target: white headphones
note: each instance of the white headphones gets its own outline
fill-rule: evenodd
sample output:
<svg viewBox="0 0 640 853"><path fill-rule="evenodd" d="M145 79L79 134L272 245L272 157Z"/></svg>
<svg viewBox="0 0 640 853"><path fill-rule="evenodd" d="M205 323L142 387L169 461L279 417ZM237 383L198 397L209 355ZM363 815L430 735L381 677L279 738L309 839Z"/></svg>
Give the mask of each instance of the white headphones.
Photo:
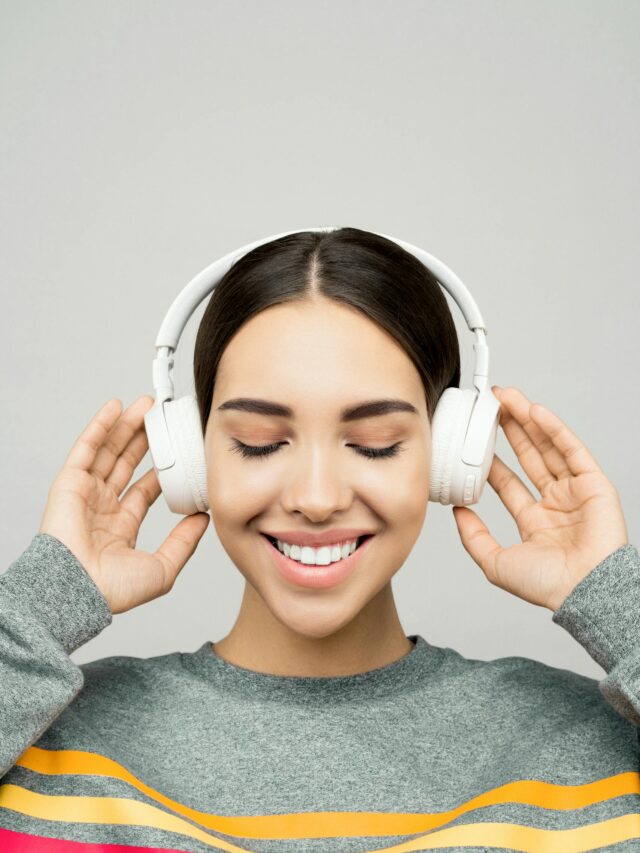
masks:
<svg viewBox="0 0 640 853"><path fill-rule="evenodd" d="M150 452L162 492L171 511L185 515L209 510L204 443L196 397L188 395L175 400L172 373L174 353L187 321L203 299L209 295L236 260L256 247L287 235L304 231L334 231L337 226L296 229L253 242L229 253L205 268L186 285L171 305L162 323L155 342L157 353L152 365L155 403L144 417ZM412 254L428 268L458 304L470 329L476 333L473 387L469 389L447 387L440 397L432 421L432 454L428 500L447 505L467 505L479 502L493 460L501 405L488 386L489 349L486 343L486 329L478 307L462 281L440 260L413 244L379 233Z"/></svg>

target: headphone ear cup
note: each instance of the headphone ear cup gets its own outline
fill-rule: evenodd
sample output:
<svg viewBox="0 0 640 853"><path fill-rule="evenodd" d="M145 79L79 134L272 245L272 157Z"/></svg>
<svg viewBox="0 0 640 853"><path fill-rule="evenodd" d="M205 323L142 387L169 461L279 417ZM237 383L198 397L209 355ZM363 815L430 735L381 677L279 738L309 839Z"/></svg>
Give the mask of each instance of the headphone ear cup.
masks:
<svg viewBox="0 0 640 853"><path fill-rule="evenodd" d="M446 505L454 504L456 498L455 487L467 470L461 460L462 450L469 425L470 417L477 394L475 390L449 387L442 393L433 416L431 428L432 440L432 451L429 487L429 500Z"/></svg>
<svg viewBox="0 0 640 853"><path fill-rule="evenodd" d="M197 402L194 396L188 395L175 400L164 402L164 409L171 448L175 456L175 464L160 471L156 470L163 494L171 511L185 516L209 510L205 452Z"/></svg>

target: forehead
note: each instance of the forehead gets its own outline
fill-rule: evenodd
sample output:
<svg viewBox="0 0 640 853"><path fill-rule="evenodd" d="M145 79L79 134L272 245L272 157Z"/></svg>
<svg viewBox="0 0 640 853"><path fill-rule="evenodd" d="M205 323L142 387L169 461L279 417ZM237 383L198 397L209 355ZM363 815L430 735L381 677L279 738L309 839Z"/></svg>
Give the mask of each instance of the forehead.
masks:
<svg viewBox="0 0 640 853"><path fill-rule="evenodd" d="M394 337L356 309L330 300L323 300L315 303L289 303L273 306L254 316L241 327L228 344L219 363L214 391L214 406L231 396L258 396L289 403L294 407L327 405L338 410L348 401L379 397L403 397L418 406L424 395L421 378L411 359Z"/></svg>

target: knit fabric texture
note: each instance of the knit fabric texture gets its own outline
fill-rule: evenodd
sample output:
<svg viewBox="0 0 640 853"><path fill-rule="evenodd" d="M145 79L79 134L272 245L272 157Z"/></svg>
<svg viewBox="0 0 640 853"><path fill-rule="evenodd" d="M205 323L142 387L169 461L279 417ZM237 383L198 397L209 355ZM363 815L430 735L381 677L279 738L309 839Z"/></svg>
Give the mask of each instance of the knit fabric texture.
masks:
<svg viewBox="0 0 640 853"><path fill-rule="evenodd" d="M475 660L411 634L412 650L391 664L354 675L331 677L282 676L252 671L221 659L207 639L199 648L151 657L113 656L78 665L69 655L113 622L106 599L73 553L55 537L40 533L0 577L0 852L8 853L140 853L144 851L254 851L258 853L369 853L376 851L520 851L562 853L592 850L626 853L640 850L640 556L634 545L624 545L601 562L577 585L551 618L569 632L605 671L600 681L523 657Z"/></svg>

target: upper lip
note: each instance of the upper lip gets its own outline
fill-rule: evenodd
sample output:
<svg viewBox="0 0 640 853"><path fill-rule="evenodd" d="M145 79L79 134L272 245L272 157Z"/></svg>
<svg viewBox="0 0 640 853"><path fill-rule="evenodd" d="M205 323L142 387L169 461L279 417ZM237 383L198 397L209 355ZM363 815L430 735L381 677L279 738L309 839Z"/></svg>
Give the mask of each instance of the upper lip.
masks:
<svg viewBox="0 0 640 853"><path fill-rule="evenodd" d="M258 531L281 541L294 545L315 547L316 548L331 544L354 540L363 535L372 535L376 532L367 529L355 528L335 528L321 533L315 533L300 531L289 530L275 531Z"/></svg>

